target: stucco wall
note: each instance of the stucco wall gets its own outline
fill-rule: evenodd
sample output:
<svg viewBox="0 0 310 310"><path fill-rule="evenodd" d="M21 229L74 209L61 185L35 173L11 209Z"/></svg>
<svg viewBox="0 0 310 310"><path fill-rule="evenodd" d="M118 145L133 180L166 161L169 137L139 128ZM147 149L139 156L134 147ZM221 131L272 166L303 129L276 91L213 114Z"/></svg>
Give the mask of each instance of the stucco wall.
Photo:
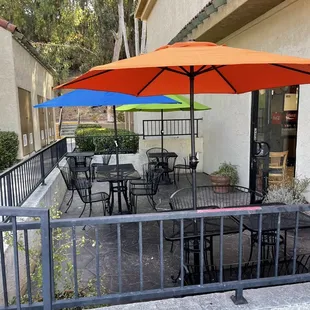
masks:
<svg viewBox="0 0 310 310"><path fill-rule="evenodd" d="M0 77L0 106L1 110L0 117L0 130L8 130L16 132L20 135L19 117L18 98L16 90L17 88L15 78L12 41L13 41L11 33L7 31L0 27L0 66L1 70Z"/></svg>
<svg viewBox="0 0 310 310"><path fill-rule="evenodd" d="M207 104L213 109L205 114L205 130L210 134L204 134L204 145L211 151L208 153L204 152L204 171L210 172L225 158L238 166L242 184L247 186L249 175L250 121L250 106L251 98L249 93L242 95L212 95L196 96L197 100ZM310 2L306 0L291 0L285 2L254 21L220 42L229 46L239 47L310 58L310 39L307 32L310 26L308 14L310 10ZM310 86L305 85L300 88L299 109L296 174L310 177L310 166L309 157L310 149L309 122L310 108L309 104Z"/></svg>
<svg viewBox="0 0 310 310"><path fill-rule="evenodd" d="M151 51L159 47L168 43L173 37L177 35L180 30L210 1L208 0L161 0L157 0L157 1L147 21L147 30L148 34L147 39L147 51Z"/></svg>
<svg viewBox="0 0 310 310"><path fill-rule="evenodd" d="M31 93L31 101L32 105L37 105L37 95L39 95L46 99L51 99L54 97L52 92L53 82L53 78L51 74L17 42L18 41L13 40L13 49L15 70L16 86L25 89ZM38 110L33 108L32 112L33 118L33 124L35 145L35 149L38 150L41 148L40 132Z"/></svg>

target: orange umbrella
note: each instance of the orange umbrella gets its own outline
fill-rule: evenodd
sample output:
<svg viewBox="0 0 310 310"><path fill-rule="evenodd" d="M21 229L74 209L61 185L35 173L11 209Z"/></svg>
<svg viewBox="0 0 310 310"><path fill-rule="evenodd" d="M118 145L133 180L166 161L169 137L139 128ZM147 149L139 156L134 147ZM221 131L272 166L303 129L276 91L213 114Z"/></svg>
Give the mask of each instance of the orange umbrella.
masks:
<svg viewBox="0 0 310 310"><path fill-rule="evenodd" d="M198 161L195 154L194 121L194 93L217 93L236 94L261 89L279 87L296 84L310 84L310 59L306 59L262 52L228 47L206 42L181 42L169 46L164 46L150 53L104 65L95 67L79 77L55 88L84 89L101 90L126 93L138 96L173 94L190 94L191 109L190 116L192 121L191 144L191 158L190 163L193 169L193 206L196 207L196 168Z"/></svg>

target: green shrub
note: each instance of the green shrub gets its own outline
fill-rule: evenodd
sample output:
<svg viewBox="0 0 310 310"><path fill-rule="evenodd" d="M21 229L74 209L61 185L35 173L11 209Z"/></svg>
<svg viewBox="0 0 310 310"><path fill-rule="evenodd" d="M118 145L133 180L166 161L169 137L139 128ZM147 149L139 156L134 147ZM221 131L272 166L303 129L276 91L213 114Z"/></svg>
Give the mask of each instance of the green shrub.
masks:
<svg viewBox="0 0 310 310"><path fill-rule="evenodd" d="M87 128L83 129L76 129L76 145L80 151L92 151L98 154L111 154L115 153L114 133L114 129L104 128ZM139 136L133 132L123 129L118 129L118 137L119 153L135 153L138 151L139 143Z"/></svg>
<svg viewBox="0 0 310 310"><path fill-rule="evenodd" d="M18 152L19 143L18 136L15 132L7 131L0 131L0 171L1 171L10 167L14 164L17 158Z"/></svg>
<svg viewBox="0 0 310 310"><path fill-rule="evenodd" d="M82 129L93 128L101 128L101 125L99 124L79 124L76 130Z"/></svg>

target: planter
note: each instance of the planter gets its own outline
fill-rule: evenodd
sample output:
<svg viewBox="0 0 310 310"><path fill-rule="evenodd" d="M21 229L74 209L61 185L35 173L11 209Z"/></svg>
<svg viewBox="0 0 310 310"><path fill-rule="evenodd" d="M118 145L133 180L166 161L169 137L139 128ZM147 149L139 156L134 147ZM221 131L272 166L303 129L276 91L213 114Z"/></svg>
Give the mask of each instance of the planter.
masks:
<svg viewBox="0 0 310 310"><path fill-rule="evenodd" d="M215 193L227 193L229 192L230 178L226 176L218 175L214 174L216 175L210 175L210 177L212 184L214 187L213 189Z"/></svg>

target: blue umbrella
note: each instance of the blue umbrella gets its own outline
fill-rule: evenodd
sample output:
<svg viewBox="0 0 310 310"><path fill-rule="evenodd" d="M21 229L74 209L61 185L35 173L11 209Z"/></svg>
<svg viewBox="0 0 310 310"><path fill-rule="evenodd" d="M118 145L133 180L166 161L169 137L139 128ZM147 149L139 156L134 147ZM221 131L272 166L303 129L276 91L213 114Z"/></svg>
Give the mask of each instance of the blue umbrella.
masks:
<svg viewBox="0 0 310 310"><path fill-rule="evenodd" d="M121 105L134 104L156 104L161 103L166 104L177 103L179 102L169 97L163 96L156 96L138 97L130 95L119 93L100 91L88 90L79 89L55 98L46 102L33 106L36 108L45 108L64 107L87 106L91 107L106 106L113 106L114 120L115 137L116 155L116 165L119 165L117 134L116 113L115 106Z"/></svg>

